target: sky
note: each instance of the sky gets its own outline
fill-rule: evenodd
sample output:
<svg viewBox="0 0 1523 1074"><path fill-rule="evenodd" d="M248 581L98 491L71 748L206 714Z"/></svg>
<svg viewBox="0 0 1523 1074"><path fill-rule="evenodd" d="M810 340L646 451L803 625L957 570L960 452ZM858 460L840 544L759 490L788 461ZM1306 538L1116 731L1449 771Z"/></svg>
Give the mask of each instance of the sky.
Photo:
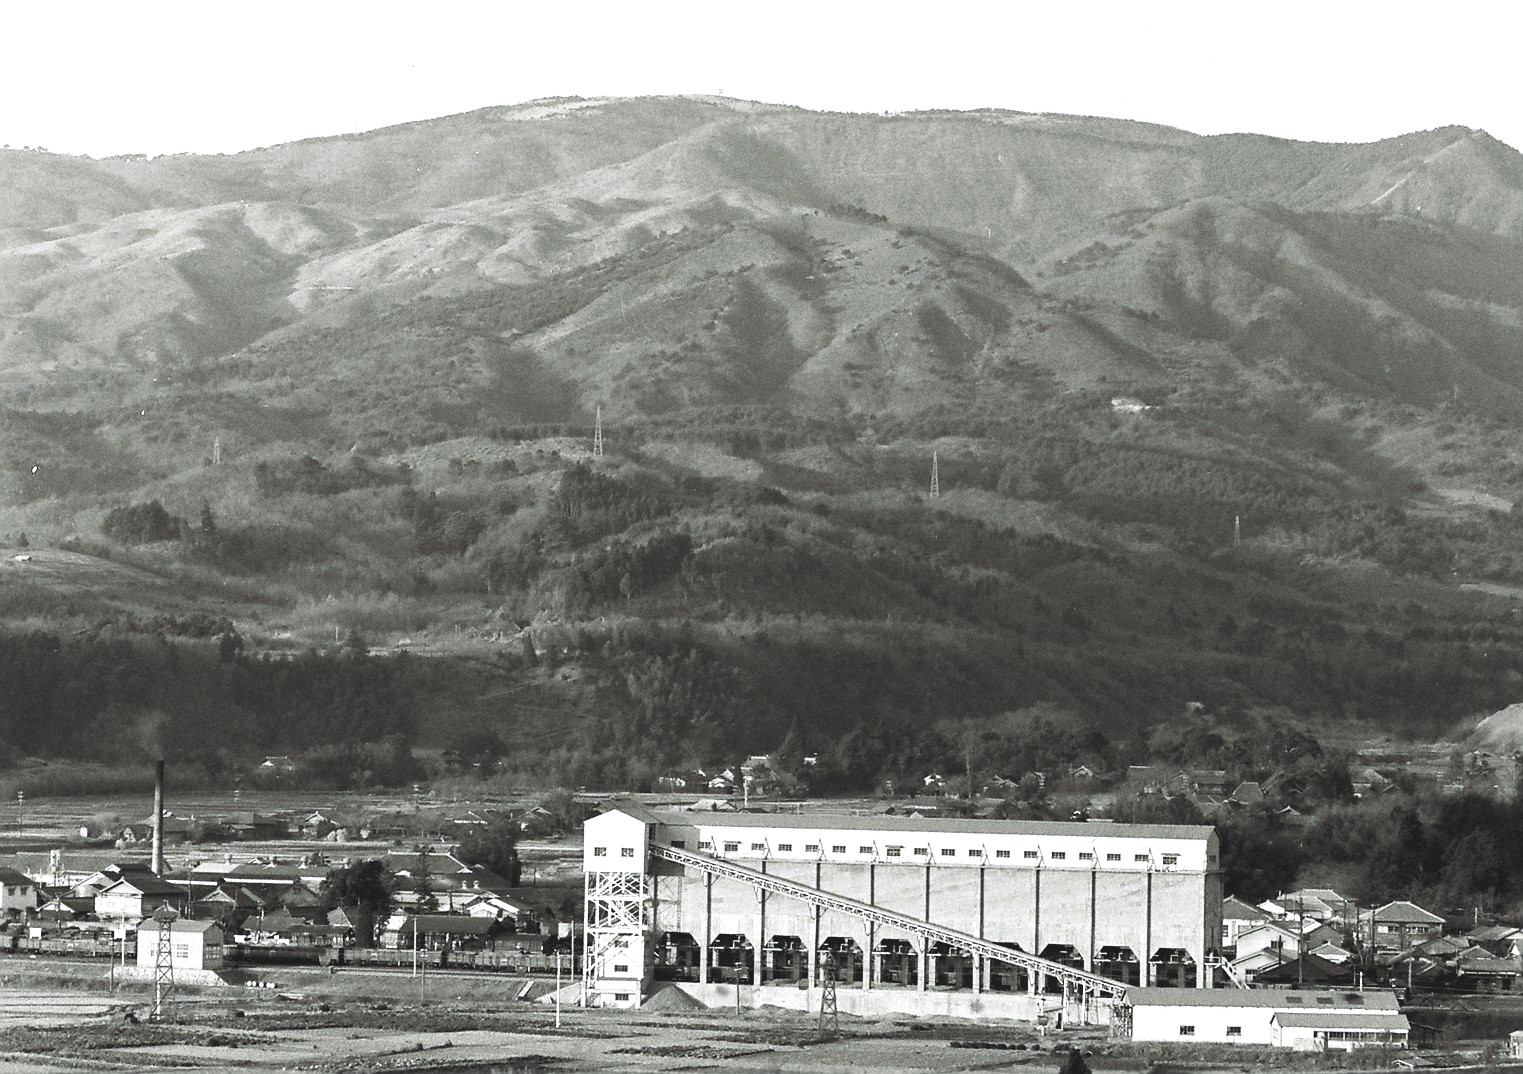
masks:
<svg viewBox="0 0 1523 1074"><path fill-rule="evenodd" d="M1206 134L1243 131L1319 141L1364 141L1451 124L1483 129L1523 149L1523 95L1512 77L1523 32L1523 4L1455 0L1440 5L1290 0L1274 4L1096 0L1067 4L1018 0L916 4L759 0L754 3L569 0L528 5L513 0L399 5L385 0L263 0L258 4L56 1L7 5L3 23L8 49L0 71L0 144L98 156L126 153L227 152L548 97L712 94L839 111L995 108L1141 119Z"/></svg>

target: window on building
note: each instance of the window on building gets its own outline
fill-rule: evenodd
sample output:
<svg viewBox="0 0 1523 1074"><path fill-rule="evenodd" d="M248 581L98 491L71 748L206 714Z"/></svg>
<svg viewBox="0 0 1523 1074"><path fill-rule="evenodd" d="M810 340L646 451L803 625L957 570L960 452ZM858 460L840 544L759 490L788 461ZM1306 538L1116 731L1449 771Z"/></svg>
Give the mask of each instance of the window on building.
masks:
<svg viewBox="0 0 1523 1074"><path fill-rule="evenodd" d="M635 850L631 847L621 848L621 857L626 858L631 858L635 857Z"/></svg>
<svg viewBox="0 0 1523 1074"><path fill-rule="evenodd" d="M708 841L700 840L697 847L701 850L712 850L713 846L712 841Z"/></svg>
<svg viewBox="0 0 1523 1074"><path fill-rule="evenodd" d="M761 842L751 842L751 850L757 852L763 852L767 849L765 843Z"/></svg>
<svg viewBox="0 0 1523 1074"><path fill-rule="evenodd" d="M914 848L913 853L918 856L929 856L929 848L923 847Z"/></svg>
<svg viewBox="0 0 1523 1074"><path fill-rule="evenodd" d="M1179 1036L1191 1036L1195 1035L1195 1026L1191 1025L1181 1025L1179 1029Z"/></svg>
<svg viewBox="0 0 1523 1074"><path fill-rule="evenodd" d="M1178 854L1162 854L1162 862L1164 866L1176 865L1178 862Z"/></svg>
<svg viewBox="0 0 1523 1074"><path fill-rule="evenodd" d="M996 850L996 858L1010 858L1011 854L1010 850Z"/></svg>
<svg viewBox="0 0 1523 1074"><path fill-rule="evenodd" d="M980 849L969 849L966 854L972 858L979 858L983 856L983 851Z"/></svg>
<svg viewBox="0 0 1523 1074"><path fill-rule="evenodd" d="M902 852L902 847L898 846L888 846L885 852L887 857L900 857Z"/></svg>
<svg viewBox="0 0 1523 1074"><path fill-rule="evenodd" d="M1347 993L1344 998L1349 1005L1358 1006L1364 1005L1364 996L1356 993Z"/></svg>
<svg viewBox="0 0 1523 1074"><path fill-rule="evenodd" d="M1324 996L1320 996L1316 998L1319 1005L1326 1005L1330 1006L1334 1003L1332 997Z"/></svg>
<svg viewBox="0 0 1523 1074"><path fill-rule="evenodd" d="M944 848L939 851L940 856L951 857L955 857L956 853L955 848Z"/></svg>
<svg viewBox="0 0 1523 1074"><path fill-rule="evenodd" d="M859 849L860 854L870 855L874 853L874 848L870 846L860 846Z"/></svg>
<svg viewBox="0 0 1523 1074"><path fill-rule="evenodd" d="M819 853L821 847L817 844L805 844L804 849L805 853Z"/></svg>
<svg viewBox="0 0 1523 1074"><path fill-rule="evenodd" d="M1303 1003L1305 999L1301 996L1295 995L1288 995L1284 997L1286 1004L1299 1005Z"/></svg>
<svg viewBox="0 0 1523 1074"><path fill-rule="evenodd" d="M1107 853L1106 858L1107 862L1120 862L1123 856L1119 853Z"/></svg>
<svg viewBox="0 0 1523 1074"><path fill-rule="evenodd" d="M847 845L832 845L832 853L841 854L847 853Z"/></svg>
<svg viewBox="0 0 1523 1074"><path fill-rule="evenodd" d="M1051 852L1050 857L1054 860L1066 860L1066 852L1062 852Z"/></svg>
<svg viewBox="0 0 1523 1074"><path fill-rule="evenodd" d="M1149 855L1145 854L1134 854L1134 862L1143 863L1150 861Z"/></svg>
<svg viewBox="0 0 1523 1074"><path fill-rule="evenodd" d="M670 841L670 846L677 849L685 849L685 840L674 839Z"/></svg>
<svg viewBox="0 0 1523 1074"><path fill-rule="evenodd" d="M1240 1037L1242 1034L1242 1026L1226 1026L1226 1037Z"/></svg>
<svg viewBox="0 0 1523 1074"><path fill-rule="evenodd" d="M180 944L178 943L174 945L174 957L181 960L189 959L190 955L190 948L188 944Z"/></svg>
<svg viewBox="0 0 1523 1074"><path fill-rule="evenodd" d="M598 846L593 848L593 857L607 857L607 847Z"/></svg>
<svg viewBox="0 0 1523 1074"><path fill-rule="evenodd" d="M1033 850L1028 850L1023 852L1023 859L1036 859L1039 855L1037 851Z"/></svg>
<svg viewBox="0 0 1523 1074"><path fill-rule="evenodd" d="M740 845L738 841L724 841L724 850L727 852L738 852Z"/></svg>
<svg viewBox="0 0 1523 1074"><path fill-rule="evenodd" d="M615 1002L628 1002L630 999L630 993L615 993L614 996Z"/></svg>
<svg viewBox="0 0 1523 1074"><path fill-rule="evenodd" d="M628 973L628 964L615 964L612 970L616 973Z"/></svg>
<svg viewBox="0 0 1523 1074"><path fill-rule="evenodd" d="M1090 861L1094 860L1094 854L1091 852L1079 852L1078 856L1079 860L1085 860Z"/></svg>
<svg viewBox="0 0 1523 1074"><path fill-rule="evenodd" d="M792 852L794 846L790 843L780 843L777 848L779 852Z"/></svg>

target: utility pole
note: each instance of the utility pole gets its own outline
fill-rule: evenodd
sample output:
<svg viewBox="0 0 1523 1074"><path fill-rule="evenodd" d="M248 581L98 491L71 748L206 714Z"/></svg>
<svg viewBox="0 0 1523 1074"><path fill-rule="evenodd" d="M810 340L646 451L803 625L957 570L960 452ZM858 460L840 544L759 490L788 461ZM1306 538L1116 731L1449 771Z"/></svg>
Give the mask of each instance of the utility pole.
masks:
<svg viewBox="0 0 1523 1074"><path fill-rule="evenodd" d="M939 497L940 490L939 479L939 462L937 452L933 452L933 462L931 474L931 480L930 497L934 499Z"/></svg>

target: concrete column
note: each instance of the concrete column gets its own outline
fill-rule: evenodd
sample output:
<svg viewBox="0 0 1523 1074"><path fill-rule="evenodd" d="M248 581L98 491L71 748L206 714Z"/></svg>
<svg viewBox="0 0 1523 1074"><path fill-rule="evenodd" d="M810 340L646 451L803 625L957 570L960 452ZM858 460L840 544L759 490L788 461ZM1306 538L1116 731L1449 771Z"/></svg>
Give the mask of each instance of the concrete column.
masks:
<svg viewBox="0 0 1523 1074"><path fill-rule="evenodd" d="M1148 987L1153 984L1151 956L1153 952L1152 943L1152 868L1149 862L1146 878L1144 948L1140 955L1141 986Z"/></svg>
<svg viewBox="0 0 1523 1074"><path fill-rule="evenodd" d="M766 916L767 892L759 889L758 928L759 932L758 941L754 949L752 985L757 986L762 984L763 967L766 957L765 947L768 941L766 926Z"/></svg>
<svg viewBox="0 0 1523 1074"><path fill-rule="evenodd" d="M874 950L876 938L876 926L869 921L866 928L866 942L863 953L864 962L862 987L864 991L871 991L876 962ZM868 905L875 905L875 878L876 864L871 862L868 867Z"/></svg>
<svg viewBox="0 0 1523 1074"><path fill-rule="evenodd" d="M985 987L985 976L989 961L975 952L972 956L972 989L975 995L981 994Z"/></svg>
<svg viewBox="0 0 1523 1074"><path fill-rule="evenodd" d="M986 939L985 930L985 909L987 869L981 859L979 870L978 911L978 927L976 935L981 939Z"/></svg>
<svg viewBox="0 0 1523 1074"><path fill-rule="evenodd" d="M862 989L866 991L871 990L874 976L876 961L874 951L876 935L876 926L869 922L866 931L866 940L863 955L863 974Z"/></svg>
<svg viewBox="0 0 1523 1074"><path fill-rule="evenodd" d="M932 970L935 956L930 954L928 940L923 936L918 938L917 962L918 960L917 991L922 992L926 991L928 987L928 978ZM929 869L926 873L929 877Z"/></svg>
<svg viewBox="0 0 1523 1074"><path fill-rule="evenodd" d="M927 921L931 920L931 863L928 857L925 868L923 910L922 919Z"/></svg>
<svg viewBox="0 0 1523 1074"><path fill-rule="evenodd" d="M701 938L702 949L700 953L700 984L708 984L710 979L709 967L710 957L710 947L713 938L712 927L712 890L714 877L712 873L704 872L704 911Z"/></svg>
<svg viewBox="0 0 1523 1074"><path fill-rule="evenodd" d="M821 942L821 922L822 910L817 905L813 910L813 917L812 936L806 962L808 975L809 989L813 990L817 986L819 978L819 950Z"/></svg>
<svg viewBox="0 0 1523 1074"><path fill-rule="evenodd" d="M1089 915L1089 946L1086 968L1093 972L1095 965L1096 952L1097 874L1096 868L1092 864Z"/></svg>
<svg viewBox="0 0 1523 1074"><path fill-rule="evenodd" d="M1040 940L1041 934L1041 867L1039 863L1034 873L1033 927L1031 954L1040 956L1041 946Z"/></svg>

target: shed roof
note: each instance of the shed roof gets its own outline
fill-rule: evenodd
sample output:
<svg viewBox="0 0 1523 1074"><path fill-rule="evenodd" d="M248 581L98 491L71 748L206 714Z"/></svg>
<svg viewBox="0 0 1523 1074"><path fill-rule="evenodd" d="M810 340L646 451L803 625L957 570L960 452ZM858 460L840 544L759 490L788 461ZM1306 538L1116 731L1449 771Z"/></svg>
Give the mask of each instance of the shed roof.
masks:
<svg viewBox="0 0 1523 1074"><path fill-rule="evenodd" d="M1282 1027L1341 1029L1366 1029L1405 1032L1409 1031L1410 1025L1406 1016L1398 1012L1386 1013L1375 1013L1343 1011L1310 1010L1306 1011L1281 1011L1273 1015L1272 1021Z"/></svg>
<svg viewBox="0 0 1523 1074"><path fill-rule="evenodd" d="M1350 992L1339 990L1296 991L1227 989L1187 989L1152 987L1133 987L1126 990L1126 1002L1134 1006L1164 1006L1187 1007L1193 1006L1291 1008L1358 1010L1397 1012L1399 1008L1395 996L1385 992ZM1331 1001L1325 1004L1318 1002L1324 999Z"/></svg>

